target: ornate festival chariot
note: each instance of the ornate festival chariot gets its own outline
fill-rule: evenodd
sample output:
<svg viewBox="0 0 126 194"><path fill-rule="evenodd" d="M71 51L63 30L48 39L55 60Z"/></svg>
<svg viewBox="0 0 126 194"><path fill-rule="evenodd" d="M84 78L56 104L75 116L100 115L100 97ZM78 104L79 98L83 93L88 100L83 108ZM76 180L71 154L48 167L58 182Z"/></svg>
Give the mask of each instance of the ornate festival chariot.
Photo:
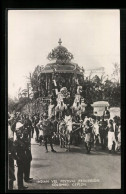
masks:
<svg viewBox="0 0 126 194"><path fill-rule="evenodd" d="M83 85L84 81L84 69L79 67L80 66L76 63L72 62L73 56L68 50L68 49L61 45L62 43L61 39L59 39L58 43L60 44L50 52L47 57L51 62L47 64L43 67L41 67L38 75L39 91L39 97L37 101L43 102L49 104L49 103L51 99L54 101L55 105L60 101L63 99L64 103L72 105L73 104L75 99L77 100L75 101L81 101L80 94L79 90L81 90L81 85Z"/></svg>

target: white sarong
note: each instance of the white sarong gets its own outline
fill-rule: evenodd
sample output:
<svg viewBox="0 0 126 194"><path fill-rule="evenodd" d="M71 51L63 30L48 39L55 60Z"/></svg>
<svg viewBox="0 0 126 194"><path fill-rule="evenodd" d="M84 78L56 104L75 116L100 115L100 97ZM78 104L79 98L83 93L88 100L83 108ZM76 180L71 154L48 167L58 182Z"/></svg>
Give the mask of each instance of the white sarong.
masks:
<svg viewBox="0 0 126 194"><path fill-rule="evenodd" d="M117 145L114 132L109 131L108 134L108 149L111 150L112 150L112 147L114 141L116 146L116 143Z"/></svg>

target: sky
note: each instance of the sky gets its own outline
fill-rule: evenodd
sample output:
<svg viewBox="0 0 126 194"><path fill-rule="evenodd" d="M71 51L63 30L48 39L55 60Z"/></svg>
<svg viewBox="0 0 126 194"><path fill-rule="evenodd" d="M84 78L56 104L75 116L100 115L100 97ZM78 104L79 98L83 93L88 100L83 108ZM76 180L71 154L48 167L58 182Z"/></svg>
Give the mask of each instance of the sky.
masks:
<svg viewBox="0 0 126 194"><path fill-rule="evenodd" d="M8 13L8 93L10 97L17 97L18 90L21 86L21 89L26 88L27 81L26 76L29 76L29 73L32 73L37 65L46 65L49 61L47 60L47 56L50 51L58 45L59 37L62 41L62 45L66 47L74 56L73 62L77 62L79 66L83 66L85 70L93 68L104 67L106 74L111 74L113 70L113 63L117 63L120 64L120 14L119 10L9 10Z"/></svg>

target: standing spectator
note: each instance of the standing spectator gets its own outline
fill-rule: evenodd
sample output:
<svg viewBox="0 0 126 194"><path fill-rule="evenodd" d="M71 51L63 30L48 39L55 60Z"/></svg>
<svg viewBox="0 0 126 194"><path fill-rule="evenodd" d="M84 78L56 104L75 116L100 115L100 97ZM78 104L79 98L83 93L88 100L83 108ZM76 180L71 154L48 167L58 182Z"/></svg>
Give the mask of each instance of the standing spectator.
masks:
<svg viewBox="0 0 126 194"><path fill-rule="evenodd" d="M26 161L25 167L24 170L24 178L25 182L29 182L33 179L31 178L30 177L30 167L32 159L31 149L31 145L30 141L28 137L28 131L26 128L23 132L23 136L22 140L24 143L25 147Z"/></svg>
<svg viewBox="0 0 126 194"><path fill-rule="evenodd" d="M115 151L117 150L118 138L119 128L118 121L118 117L115 116L113 119L114 122L113 123L114 130L115 136L115 141L113 147Z"/></svg>
<svg viewBox="0 0 126 194"><path fill-rule="evenodd" d="M107 121L103 120L105 119L103 117L102 119L99 123L99 130L101 142L101 146L103 150L106 148L107 144L107 132L108 134L107 127Z"/></svg>
<svg viewBox="0 0 126 194"><path fill-rule="evenodd" d="M14 146L15 152L17 163L18 168L17 177L18 190L23 190L29 188L26 186L24 186L23 181L23 177L26 166L26 160L27 160L25 152L25 144L22 139L21 137L22 137L21 129L19 128L16 132L17 138L14 142Z"/></svg>
<svg viewBox="0 0 126 194"><path fill-rule="evenodd" d="M113 121L111 118L109 121L108 128L107 126L108 130L108 145L109 153L111 153L113 146L113 142L117 143L116 142L114 130Z"/></svg>
<svg viewBox="0 0 126 194"><path fill-rule="evenodd" d="M31 135L32 127L32 123L30 119L29 120L29 116L26 116L26 118L24 124L24 129L27 129L28 131L28 135L31 142Z"/></svg>
<svg viewBox="0 0 126 194"><path fill-rule="evenodd" d="M8 122L8 156L9 170L9 175L8 173L9 177L9 190L13 190L13 183L16 179L14 173L14 161L15 157L14 156L13 141L13 132L11 128L10 123L12 120L13 119L9 117Z"/></svg>
<svg viewBox="0 0 126 194"><path fill-rule="evenodd" d="M117 147L117 151L121 151L121 125L119 125L118 132L118 136Z"/></svg>

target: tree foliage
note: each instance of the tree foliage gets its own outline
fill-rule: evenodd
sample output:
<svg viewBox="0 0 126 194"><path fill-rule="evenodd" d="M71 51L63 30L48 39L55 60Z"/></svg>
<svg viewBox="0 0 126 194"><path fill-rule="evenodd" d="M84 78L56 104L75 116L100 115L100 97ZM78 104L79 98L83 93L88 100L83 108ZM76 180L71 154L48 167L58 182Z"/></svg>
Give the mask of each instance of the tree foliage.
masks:
<svg viewBox="0 0 126 194"><path fill-rule="evenodd" d="M114 63L113 66L113 71L112 76L118 81L119 81L120 75L120 68L118 63Z"/></svg>
<svg viewBox="0 0 126 194"><path fill-rule="evenodd" d="M88 80L85 80L83 88L83 92L82 94L86 101L86 103L88 103L90 104L96 101L104 100L109 102L110 106L120 106L121 95L120 94L120 84L116 82L116 83L111 81L107 79L103 84L102 82L102 78L101 80L98 76L94 76L92 80L86 79Z"/></svg>
<svg viewBox="0 0 126 194"><path fill-rule="evenodd" d="M21 110L25 105L31 101L28 97L23 97L25 98L20 98L18 103L16 105L16 111L21 111Z"/></svg>
<svg viewBox="0 0 126 194"><path fill-rule="evenodd" d="M15 102L13 99L9 98L8 99L8 111L10 112L17 111L17 112L22 110L22 109L25 105L31 101L28 97L22 97L17 101Z"/></svg>
<svg viewBox="0 0 126 194"><path fill-rule="evenodd" d="M41 67L38 65L35 69L31 77L31 85L33 89L34 94L34 98L38 98L39 96L40 83L39 82L39 75L41 71Z"/></svg>
<svg viewBox="0 0 126 194"><path fill-rule="evenodd" d="M13 112L15 109L16 103L12 98L8 97L8 110L9 112Z"/></svg>

